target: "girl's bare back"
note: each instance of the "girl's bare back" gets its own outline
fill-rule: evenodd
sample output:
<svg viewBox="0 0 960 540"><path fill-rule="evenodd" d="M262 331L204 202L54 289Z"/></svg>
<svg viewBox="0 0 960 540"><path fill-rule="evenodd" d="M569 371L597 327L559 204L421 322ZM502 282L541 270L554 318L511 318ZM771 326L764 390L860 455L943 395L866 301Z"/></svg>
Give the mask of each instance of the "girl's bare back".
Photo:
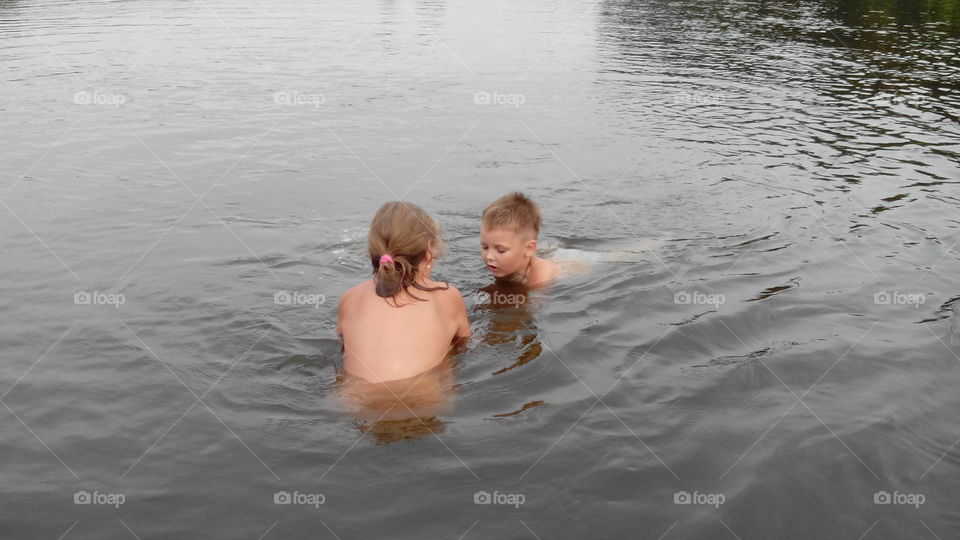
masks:
<svg viewBox="0 0 960 540"><path fill-rule="evenodd" d="M361 377L369 382L380 382L407 378L427 371L441 363L448 355L452 345L459 339L470 335L464 303L458 291L453 286L443 290L423 291L412 288L409 293L402 292L390 303L376 294L373 279L351 288L341 297L338 329L344 344L344 369L348 374ZM424 285L435 286L443 284L427 281ZM410 297L411 293L423 301Z"/></svg>

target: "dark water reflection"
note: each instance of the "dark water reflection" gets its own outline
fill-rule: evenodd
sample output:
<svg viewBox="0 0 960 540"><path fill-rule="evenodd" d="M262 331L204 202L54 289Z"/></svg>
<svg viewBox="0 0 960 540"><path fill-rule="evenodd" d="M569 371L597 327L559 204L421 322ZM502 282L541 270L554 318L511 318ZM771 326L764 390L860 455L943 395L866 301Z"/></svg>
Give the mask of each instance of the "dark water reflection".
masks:
<svg viewBox="0 0 960 540"><path fill-rule="evenodd" d="M844 538L954 537L959 529L960 466L958 285L960 229L958 7L949 1L660 1L318 4L233 2L178 3L156 2L0 2L0 226L3 230L0 398L3 414L0 537L277 537ZM465 293L476 338L409 394L352 386L337 375L341 352L334 330L338 294L368 275L364 227L382 201L400 197L419 203L443 224L449 248L438 274ZM545 219L541 243L549 253L575 254L594 268L540 294L491 285L477 253L480 209L495 197L520 188L540 203ZM73 504L79 491L125 494L121 507ZM273 504L280 492L326 495L322 506ZM923 505L877 504L877 494L924 495ZM480 492L525 495L524 505L484 504ZM721 505L683 504L683 493L725 497ZM95 301L74 303L80 293L99 293Z"/></svg>
<svg viewBox="0 0 960 540"><path fill-rule="evenodd" d="M497 281L478 290L474 300L473 319L483 321L487 324L478 331L478 338L482 344L490 346L501 346L508 358L516 354L516 358L508 365L493 371L491 375L499 375L526 364L540 357L543 351L534 317L537 304L542 303L544 299L524 286Z"/></svg>

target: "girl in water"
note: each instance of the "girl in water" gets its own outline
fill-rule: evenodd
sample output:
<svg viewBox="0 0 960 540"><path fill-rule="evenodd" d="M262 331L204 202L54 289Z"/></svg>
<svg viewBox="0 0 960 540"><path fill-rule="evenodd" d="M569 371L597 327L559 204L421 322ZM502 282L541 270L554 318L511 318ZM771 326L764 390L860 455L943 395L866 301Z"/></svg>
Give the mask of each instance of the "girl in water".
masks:
<svg viewBox="0 0 960 540"><path fill-rule="evenodd" d="M471 336L465 304L458 290L446 283L431 281L430 276L433 263L444 253L440 224L413 203L395 201L383 204L373 218L368 238L368 249L373 270L373 278L348 290L340 299L337 329L344 346L344 370L348 376L359 377L372 384L408 378L428 371L447 360L452 347Z"/></svg>

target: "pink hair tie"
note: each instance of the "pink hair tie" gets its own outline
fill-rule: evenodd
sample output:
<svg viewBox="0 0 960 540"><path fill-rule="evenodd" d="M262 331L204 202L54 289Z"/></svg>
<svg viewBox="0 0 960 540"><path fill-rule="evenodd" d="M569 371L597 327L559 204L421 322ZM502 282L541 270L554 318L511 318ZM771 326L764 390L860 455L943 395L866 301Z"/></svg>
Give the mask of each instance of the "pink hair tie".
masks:
<svg viewBox="0 0 960 540"><path fill-rule="evenodd" d="M393 259L390 255L386 254L385 254L381 256L379 260L379 264L382 265L386 263L391 263L389 264L395 263Z"/></svg>

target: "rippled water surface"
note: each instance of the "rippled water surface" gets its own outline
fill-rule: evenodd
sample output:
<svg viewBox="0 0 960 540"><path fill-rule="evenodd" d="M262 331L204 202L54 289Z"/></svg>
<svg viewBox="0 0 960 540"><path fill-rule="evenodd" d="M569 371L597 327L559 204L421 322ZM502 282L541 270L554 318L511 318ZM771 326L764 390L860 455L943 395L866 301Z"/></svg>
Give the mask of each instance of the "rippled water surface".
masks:
<svg viewBox="0 0 960 540"><path fill-rule="evenodd" d="M953 538L960 532L960 397L960 285L960 116L957 2L932 0L493 2L0 1L0 225L2 233L0 424L2 538L628 538ZM367 276L366 225L383 200L413 200L444 225L449 252L438 272L466 296L475 336L465 351L418 389L420 415L358 413L337 376L336 302L341 293ZM534 198L543 209L542 248L588 260L593 268L518 306L479 302L489 283L478 254L479 212L488 201L517 188Z"/></svg>

